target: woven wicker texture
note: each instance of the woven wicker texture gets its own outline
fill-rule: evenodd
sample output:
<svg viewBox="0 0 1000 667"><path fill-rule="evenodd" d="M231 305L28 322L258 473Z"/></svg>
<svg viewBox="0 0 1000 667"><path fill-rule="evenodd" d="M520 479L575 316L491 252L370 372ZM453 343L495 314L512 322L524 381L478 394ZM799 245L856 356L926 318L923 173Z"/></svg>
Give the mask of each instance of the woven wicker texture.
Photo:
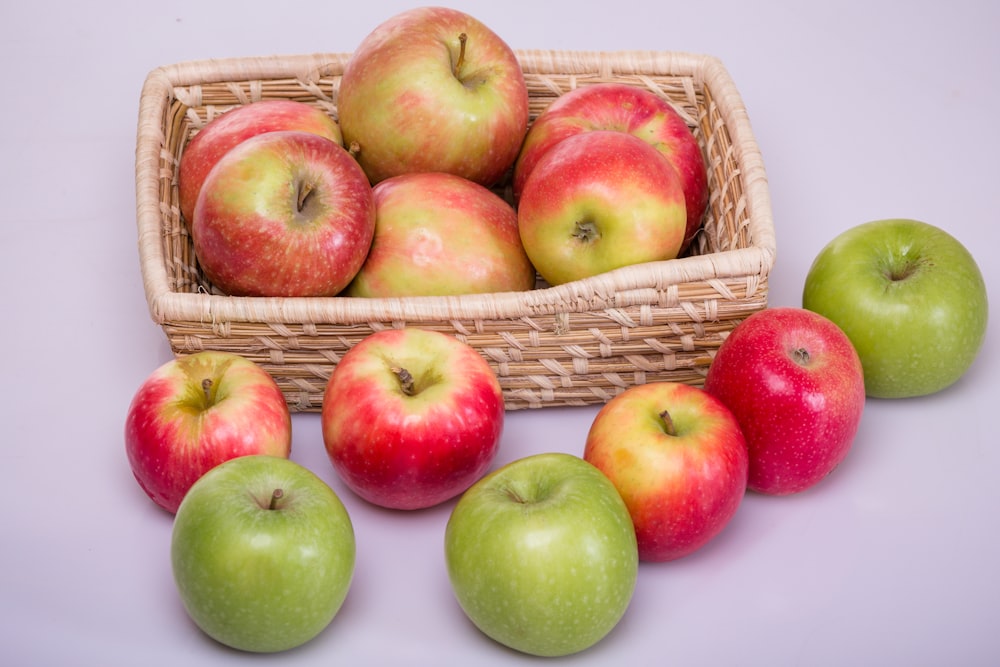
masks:
<svg viewBox="0 0 1000 667"><path fill-rule="evenodd" d="M518 51L530 93L532 119L560 95L579 86L611 81L641 86L669 99L689 124L704 149L711 192L704 226L686 256L674 260L636 265L553 288L542 282L529 292L397 299L311 298L233 298L217 292L202 276L177 202L177 165L185 144L208 121L235 106L271 98L294 99L319 106L336 117L337 85L349 53L186 62L151 71L141 93L136 153L138 251L151 318L162 327L176 356L211 349L234 351L262 365L278 381L293 411L319 411L327 379L341 355L365 336L383 328L412 326L441 331L467 342L481 352L498 374L508 409L602 403L632 385L666 380L700 384L717 347L738 322L767 305L767 279L775 258L775 240L765 170L740 96L722 63L710 56L670 52L590 52ZM510 199L509 185L497 190Z"/></svg>

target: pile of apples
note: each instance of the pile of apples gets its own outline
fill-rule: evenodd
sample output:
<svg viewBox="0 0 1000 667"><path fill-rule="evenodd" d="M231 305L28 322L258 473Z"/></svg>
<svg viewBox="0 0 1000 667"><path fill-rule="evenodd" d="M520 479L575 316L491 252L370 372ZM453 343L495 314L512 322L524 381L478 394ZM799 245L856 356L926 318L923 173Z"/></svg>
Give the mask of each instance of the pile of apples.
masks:
<svg viewBox="0 0 1000 667"><path fill-rule="evenodd" d="M867 398L933 394L957 381L972 364L985 337L988 304L982 275L968 250L940 228L913 220L880 220L849 229L820 251L805 281L802 307L767 308L738 324L716 352L703 387L659 381L625 390L598 411L578 455L558 451L532 455L490 471L501 442L505 413L498 377L477 350L445 334L408 327L374 333L345 354L328 379L321 416L323 442L331 464L350 491L374 505L402 511L429 507L456 499L443 537L448 574L457 602L478 629L499 643L532 655L559 656L586 650L614 629L632 600L641 561L664 562L686 557L713 539L733 520L746 493L789 495L814 487L838 466L851 450ZM422 39L465 33L465 51L452 56L477 71L473 81L502 78L474 118L499 118L490 110L522 107L512 66L503 70L509 50L471 18L448 9L406 12L371 34L345 73L338 109L353 152L344 149L328 116L304 105L285 105L288 114L316 131L256 130L279 115L228 112L230 140L253 129L236 147L210 146L209 124L200 134L205 158L181 180L205 178L189 221L202 258L225 257L221 267L204 266L218 285L232 286L241 267L255 285L301 289L372 290L421 280L420 267L401 268L406 244L393 236L409 216L447 220L440 240L492 246L499 256L512 255L517 224L526 249L547 247L482 183L499 179L514 157L513 184L521 212L558 220L562 207L589 221L559 196L586 182L582 160L600 154L609 179L630 201L647 195L669 223L674 251L688 242L705 199L680 185L682 172L626 130L580 130L580 123L537 122L548 133L521 135L521 121L477 129L456 141L455 119L405 127L390 120L393 109L380 107L371 79L394 91L416 76L389 77L394 67L419 67ZM248 651L275 652L301 645L319 634L341 609L353 576L356 546L352 520L334 491L319 476L290 460L291 418L282 393L267 372L236 354L208 351L170 361L150 375L134 395L125 424L126 453L135 478L152 500L175 516L171 548L172 571L183 604L200 629L223 644ZM499 234L463 238L449 212L481 208ZM403 155L422 160L448 159L463 175L424 171L393 175ZM560 280L582 255L555 253L530 261ZM228 233L240 235L256 223L273 230L250 242L222 253ZM635 119L632 90L608 91L626 117ZM262 266L264 241L297 261ZM438 93L460 117L469 90ZM343 265L307 259L315 248L342 253ZM594 242L583 228L569 232L580 245ZM551 106L578 118L566 96ZM491 135L506 138L505 149L483 140ZM624 176L623 155L630 166L644 176ZM492 55L481 65L473 45ZM221 224L225 208L243 211ZM404 35L406 50L393 45L393 35ZM260 178L250 197L246 178ZM395 223L380 230L384 211ZM182 209L192 204L182 187Z"/></svg>
<svg viewBox="0 0 1000 667"><path fill-rule="evenodd" d="M684 251L701 225L708 198L707 174L701 148L685 121L669 102L647 89L609 82L575 89L546 108L529 128L529 94L522 69L512 49L485 25L462 11L421 7L393 17L369 34L347 61L337 92L336 120L324 109L294 100L265 100L239 107L211 119L184 147L178 169L179 206L204 275L219 290L233 296L330 296L383 297L434 296L531 290L539 274L551 286L636 263L672 259Z"/></svg>

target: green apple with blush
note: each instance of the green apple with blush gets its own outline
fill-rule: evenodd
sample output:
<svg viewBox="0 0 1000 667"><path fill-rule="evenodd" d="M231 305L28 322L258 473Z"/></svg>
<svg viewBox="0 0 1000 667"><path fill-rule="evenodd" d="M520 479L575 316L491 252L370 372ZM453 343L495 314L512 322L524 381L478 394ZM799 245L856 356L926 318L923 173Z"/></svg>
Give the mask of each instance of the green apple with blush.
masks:
<svg viewBox="0 0 1000 667"><path fill-rule="evenodd" d="M985 339L988 317L988 299L984 278L972 254L958 239L937 226L913 219L883 219L860 224L839 234L820 251L807 273L802 299L803 307L831 319L847 334L861 358L867 395L880 398L905 398L936 393L957 382L971 367Z"/></svg>

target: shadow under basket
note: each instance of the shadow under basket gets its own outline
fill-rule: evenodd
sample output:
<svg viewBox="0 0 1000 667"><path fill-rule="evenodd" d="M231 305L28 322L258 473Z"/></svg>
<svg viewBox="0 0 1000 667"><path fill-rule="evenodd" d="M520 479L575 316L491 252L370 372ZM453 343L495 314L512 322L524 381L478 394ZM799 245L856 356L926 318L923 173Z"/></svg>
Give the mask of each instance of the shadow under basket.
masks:
<svg viewBox="0 0 1000 667"><path fill-rule="evenodd" d="M148 75L141 92L136 153L137 228L141 272L151 317L163 330L175 356L215 349L237 353L259 364L276 379L292 411L319 411L327 381L341 356L364 337L385 328L418 327L450 334L477 349L497 373L508 409L603 403L632 386L661 380L701 385L716 350L737 323L767 306L768 276L775 260L775 238L765 169L741 98L723 64L715 57L675 52L582 52L531 50L517 52L528 85L532 120L559 96L577 87L604 82L620 82L646 88L669 100L687 122L704 150L711 194L702 229L683 258L631 266L559 286L539 285L531 291L456 296L371 299L344 297L230 297L217 291L202 275L178 207L177 178L179 158L186 144L206 122L234 107L266 99L293 99L318 106L335 117L339 79L350 54L321 54L195 61L157 68ZM496 189L511 202L509 183Z"/></svg>

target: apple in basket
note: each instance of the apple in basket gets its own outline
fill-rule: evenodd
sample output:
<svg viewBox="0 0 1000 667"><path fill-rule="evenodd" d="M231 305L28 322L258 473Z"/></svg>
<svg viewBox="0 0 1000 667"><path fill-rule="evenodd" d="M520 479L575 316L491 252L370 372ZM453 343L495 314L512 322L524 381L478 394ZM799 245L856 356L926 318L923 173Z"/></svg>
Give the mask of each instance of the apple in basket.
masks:
<svg viewBox="0 0 1000 667"><path fill-rule="evenodd" d="M635 590L638 568L636 538L628 510L614 486L599 470L577 456L566 453L543 453L519 459L487 475L464 493L451 512L445 531L445 556L449 579L460 607L480 631L501 644L528 654L551 657L574 654L594 646L615 628L627 610Z"/></svg>
<svg viewBox="0 0 1000 667"><path fill-rule="evenodd" d="M171 538L171 562L176 588L186 611L201 630L220 643L245 651L274 653L304 644L325 629L340 610L351 586L357 552L352 522L341 500L323 480L301 465L284 458L256 455L229 460L210 470L194 484L177 511Z"/></svg>
<svg viewBox="0 0 1000 667"><path fill-rule="evenodd" d="M256 135L233 148L220 159L205 180L195 208L191 233L196 256L206 277L220 290L231 296L333 296L344 289L360 269L371 245L375 223L375 206L370 184L356 162L342 146L324 137L300 131L280 131Z"/></svg>
<svg viewBox="0 0 1000 667"><path fill-rule="evenodd" d="M553 285L589 277L614 269L643 262L672 259L678 255L684 241L687 217L684 192L677 170L651 145L628 133L603 130L576 134L558 143L540 159L525 182L518 208L518 223L523 246L539 274Z"/></svg>
<svg viewBox="0 0 1000 667"><path fill-rule="evenodd" d="M234 457L256 454L288 457L291 447L291 419L285 398L272 377L258 365L239 355L218 351L205 351L168 361L149 375L136 392L127 411L124 434L127 457L134 476L141 487L156 504L173 513L192 484L211 468Z"/></svg>
<svg viewBox="0 0 1000 667"><path fill-rule="evenodd" d="M736 417L719 399L697 387L677 382L656 382L629 388L604 405L594 419L585 443L584 458L607 475L623 497L635 526L640 560L666 561L679 559L698 550L721 532L734 516L746 493L748 469L747 445Z"/></svg>
<svg viewBox="0 0 1000 667"><path fill-rule="evenodd" d="M862 361L867 395L884 398L898 398L931 394L952 385L971 367L985 339L988 316L988 301L984 277L970 252L952 235L933 225L912 219L886 219L861 224L842 233L821 250L807 274L803 294L803 306L836 322L852 341Z"/></svg>
<svg viewBox="0 0 1000 667"><path fill-rule="evenodd" d="M541 113L529 129L513 170L513 195L518 202L526 180L542 156L563 139L584 132L599 130L621 131L637 136L656 148L680 173L687 211L687 227L682 251L687 247L701 225L709 194L705 161L697 139L681 115L666 99L647 89L621 83L599 83L574 89L558 98Z"/></svg>
<svg viewBox="0 0 1000 667"><path fill-rule="evenodd" d="M442 171L459 175L487 186L497 183L515 161L527 128L529 114L527 85L514 51L495 33L476 18L452 8L421 7L402 12L379 25L363 39L346 64L338 92L338 113L345 144L354 152L373 184L400 173Z"/></svg>
<svg viewBox="0 0 1000 667"><path fill-rule="evenodd" d="M535 272L521 244L516 214L512 206L486 187L456 175L439 172L400 174L375 185L376 226L372 246L364 265L347 290L347 295L367 297L434 296L529 290L534 286Z"/></svg>
<svg viewBox="0 0 1000 667"><path fill-rule="evenodd" d="M339 126L331 116L321 109L302 102L291 100L265 100L243 106L235 107L205 124L186 145L180 159L177 182L180 211L185 220L190 224L199 192L206 177L218 160L233 147L250 137L267 132L285 130L296 130L310 132L327 138L339 144L343 142Z"/></svg>
<svg viewBox="0 0 1000 667"><path fill-rule="evenodd" d="M331 463L346 485L366 501L387 508L407 510L431 507L462 493L485 473L497 454L504 422L505 410L500 384L491 367L473 347L441 332L414 328L380 330L366 337L345 353L332 372L323 396L321 419L323 439Z"/></svg>
<svg viewBox="0 0 1000 667"><path fill-rule="evenodd" d="M861 420L865 402L864 377L859 357L847 336L829 319L805 309L785 307L760 310L737 325L718 349L705 379L705 390L719 398L735 415L746 439L749 455L748 489L771 495L787 495L811 488L830 474L849 453Z"/></svg>

